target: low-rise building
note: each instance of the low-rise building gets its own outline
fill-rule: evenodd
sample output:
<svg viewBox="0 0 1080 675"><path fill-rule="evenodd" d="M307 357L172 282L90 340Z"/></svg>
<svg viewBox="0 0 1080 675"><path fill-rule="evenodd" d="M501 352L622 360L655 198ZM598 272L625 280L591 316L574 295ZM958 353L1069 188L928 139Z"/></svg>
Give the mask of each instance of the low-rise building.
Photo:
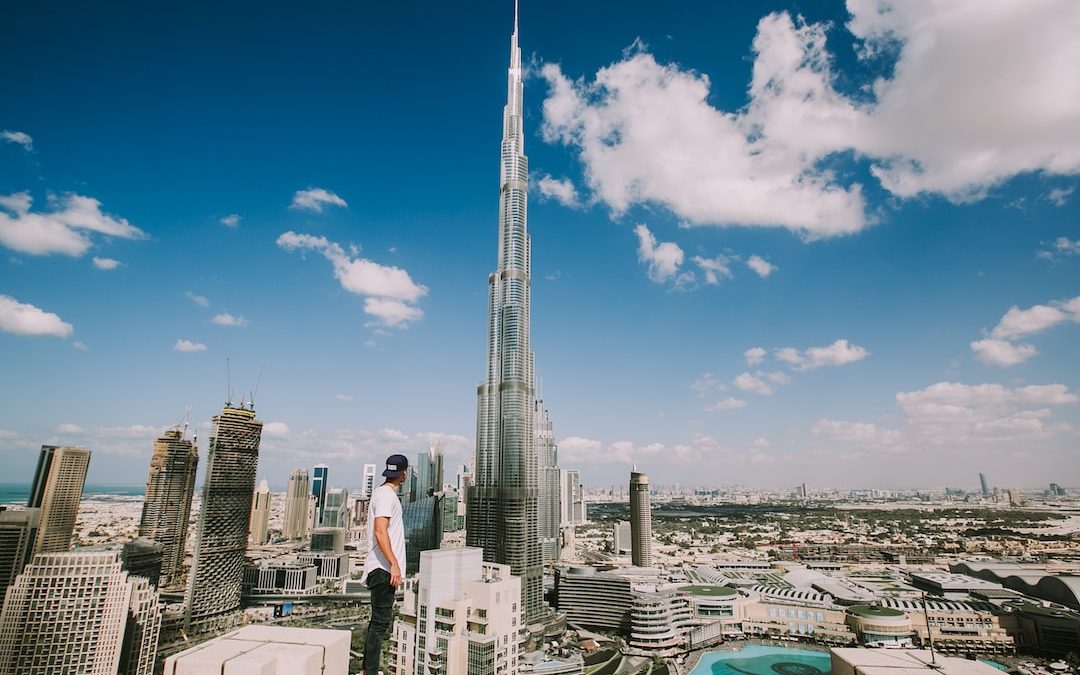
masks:
<svg viewBox="0 0 1080 675"><path fill-rule="evenodd" d="M252 625L229 633L168 657L164 664L164 675L209 675L257 673L261 675L348 675L351 631Z"/></svg>
<svg viewBox="0 0 1080 675"><path fill-rule="evenodd" d="M297 560L285 560L272 559L257 561L244 567L243 583L244 593L253 595L266 594L295 594L299 595L312 594L317 591L317 569L315 565Z"/></svg>

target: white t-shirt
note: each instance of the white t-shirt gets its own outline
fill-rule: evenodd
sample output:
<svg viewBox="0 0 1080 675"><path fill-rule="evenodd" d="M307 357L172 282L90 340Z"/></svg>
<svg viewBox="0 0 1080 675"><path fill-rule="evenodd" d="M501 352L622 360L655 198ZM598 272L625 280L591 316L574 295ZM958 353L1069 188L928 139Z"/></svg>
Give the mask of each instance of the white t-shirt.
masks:
<svg viewBox="0 0 1080 675"><path fill-rule="evenodd" d="M406 548L401 504L394 487L384 483L373 491L369 506L366 530L368 545L368 552L363 571L364 579L374 569L380 568L389 572L391 565L379 547L374 535L374 525L376 517L389 517L388 533L392 551L404 576L406 561Z"/></svg>

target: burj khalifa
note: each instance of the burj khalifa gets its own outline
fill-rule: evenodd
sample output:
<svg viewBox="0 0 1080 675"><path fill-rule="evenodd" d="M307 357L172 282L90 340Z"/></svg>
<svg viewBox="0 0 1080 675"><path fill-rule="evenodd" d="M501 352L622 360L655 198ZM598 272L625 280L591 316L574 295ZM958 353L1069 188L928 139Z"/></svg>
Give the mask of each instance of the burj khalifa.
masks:
<svg viewBox="0 0 1080 675"><path fill-rule="evenodd" d="M522 578L522 606L528 623L540 619L546 611L542 596L542 552L539 534L539 475L533 436L534 386L534 358L530 344L530 266L531 244L527 228L528 161L524 153L521 51L519 45L516 2L501 146L497 270L489 276L486 379L478 387L477 426L474 485L470 488L467 503L467 545L483 548L485 561L510 565L513 574Z"/></svg>

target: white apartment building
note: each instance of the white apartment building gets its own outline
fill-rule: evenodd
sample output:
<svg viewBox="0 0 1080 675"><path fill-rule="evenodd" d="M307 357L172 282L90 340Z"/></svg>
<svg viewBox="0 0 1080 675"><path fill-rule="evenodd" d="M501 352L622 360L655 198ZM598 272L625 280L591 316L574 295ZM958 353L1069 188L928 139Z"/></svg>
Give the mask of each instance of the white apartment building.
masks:
<svg viewBox="0 0 1080 675"><path fill-rule="evenodd" d="M422 551L420 557L419 575L406 582L404 601L393 629L394 650L388 672L400 675L517 675L520 654L519 635L522 629L521 578L510 575L510 566L483 562L483 549L467 547L463 548Z"/></svg>

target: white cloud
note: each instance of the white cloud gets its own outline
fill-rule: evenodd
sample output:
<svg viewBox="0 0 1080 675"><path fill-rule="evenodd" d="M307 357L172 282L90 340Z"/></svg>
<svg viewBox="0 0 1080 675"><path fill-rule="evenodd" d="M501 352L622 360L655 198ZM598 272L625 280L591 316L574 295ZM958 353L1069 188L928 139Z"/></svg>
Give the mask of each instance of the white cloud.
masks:
<svg viewBox="0 0 1080 675"><path fill-rule="evenodd" d="M344 394L337 394L336 393L335 398L340 401L352 401L353 399L354 398L350 395Z"/></svg>
<svg viewBox="0 0 1080 675"><path fill-rule="evenodd" d="M95 267L100 270L113 270L119 267L122 264L117 260L109 258L93 257L92 262Z"/></svg>
<svg viewBox="0 0 1080 675"><path fill-rule="evenodd" d="M244 316L235 316L228 313L222 313L216 315L211 319L212 323L223 326L232 327L245 327L249 325L249 321Z"/></svg>
<svg viewBox="0 0 1080 675"><path fill-rule="evenodd" d="M1021 363L1038 354L1036 348L1029 344L1016 344L1003 340L988 338L983 340L973 341L970 345L977 358L985 364L1006 367Z"/></svg>
<svg viewBox="0 0 1080 675"><path fill-rule="evenodd" d="M321 188L313 188L309 189L297 191L294 195L289 208L302 209L318 212L322 212L324 205L347 207L346 201L334 193Z"/></svg>
<svg viewBox="0 0 1080 675"><path fill-rule="evenodd" d="M991 336L998 339L1007 339L1012 340L1043 331L1054 326L1068 321L1075 322L1080 322L1080 296L1068 300L1056 301L1048 305L1035 305L1027 309L1022 310L1015 305L1010 308L992 331Z"/></svg>
<svg viewBox="0 0 1080 675"><path fill-rule="evenodd" d="M1074 191L1073 186L1068 188L1054 188L1049 191L1046 196L1046 199L1054 205L1059 207L1064 206L1067 202L1069 197Z"/></svg>
<svg viewBox="0 0 1080 675"><path fill-rule="evenodd" d="M1072 86L1080 45L1073 37L1080 18L1080 5L1070 0L988 5L980 0L934 1L848 0L848 25L862 59L887 61L870 65L890 75L878 79L855 100L836 91L824 24L803 24L784 12L766 15L758 24L749 104L739 111L722 111L709 104L710 83L706 75L661 63L639 49L597 72L594 79L572 81L553 63L541 69L550 89L544 104L544 139L574 147L579 154L589 189L618 215L637 203L663 204L691 225L782 226L812 238L856 232L868 225L861 189L849 176L824 167L821 160L843 152L870 163L873 176L893 195L904 198L932 192L959 202L981 198L988 189L1020 173L1074 174L1080 171L1080 100Z"/></svg>
<svg viewBox="0 0 1080 675"><path fill-rule="evenodd" d="M208 299L204 296L196 294L190 290L185 292L185 296L189 299L195 304L201 307L208 307L210 303Z"/></svg>
<svg viewBox="0 0 1080 675"><path fill-rule="evenodd" d="M745 391L749 391L761 395L771 395L773 392L772 386L763 378L761 373L753 374L747 372L737 375L733 382L734 386L740 390Z"/></svg>
<svg viewBox="0 0 1080 675"><path fill-rule="evenodd" d="M175 351L184 352L199 352L204 351L208 348L205 344L191 341L184 339L178 339L173 348Z"/></svg>
<svg viewBox="0 0 1080 675"><path fill-rule="evenodd" d="M747 259L746 263L750 268L762 278L766 278L778 268L756 254L751 256Z"/></svg>
<svg viewBox="0 0 1080 675"><path fill-rule="evenodd" d="M662 283L674 277L684 260L684 252L679 246L671 242L665 242L658 245L654 236L645 224L638 224L634 230L639 240L639 260L648 264L648 275L651 280L657 283Z"/></svg>
<svg viewBox="0 0 1080 675"><path fill-rule="evenodd" d="M55 431L59 434L67 434L67 435L84 433L84 429L78 425L70 423L65 423L58 426Z"/></svg>
<svg viewBox="0 0 1080 675"><path fill-rule="evenodd" d="M25 151L30 152L33 150L33 140L31 136L24 132L18 131L2 130L0 133L0 138L7 142L16 144L22 146Z"/></svg>
<svg viewBox="0 0 1080 675"><path fill-rule="evenodd" d="M265 423L263 426L262 432L264 436L277 437L284 437L290 435L290 430L287 424L279 421L272 421L274 422Z"/></svg>
<svg viewBox="0 0 1080 675"><path fill-rule="evenodd" d="M32 255L47 255L56 253L75 257L83 255L92 244L89 233L128 239L145 239L145 233L130 224L126 219L113 217L102 212L100 202L94 198L73 194L49 198L50 210L45 212L31 212L32 198L27 191L0 197L0 244L12 250Z"/></svg>
<svg viewBox="0 0 1080 675"><path fill-rule="evenodd" d="M717 285L721 277L729 279L733 277L729 263L731 259L727 256L721 255L714 258L705 258L698 256L693 256L692 261L701 268L707 284Z"/></svg>
<svg viewBox="0 0 1080 675"><path fill-rule="evenodd" d="M757 365L763 362L767 354L766 349L759 347L754 347L747 350L743 354L748 365L751 366Z"/></svg>
<svg viewBox="0 0 1080 675"><path fill-rule="evenodd" d="M724 384L710 373L706 373L691 384L691 389L697 393L699 398L703 397L711 392L718 391L723 391L727 389Z"/></svg>
<svg viewBox="0 0 1080 675"><path fill-rule="evenodd" d="M811 428L812 434L831 440L855 443L870 447L893 447L901 443L903 436L901 432L896 430L882 429L871 423L852 422L840 420L821 419L814 423Z"/></svg>
<svg viewBox="0 0 1080 675"><path fill-rule="evenodd" d="M542 197L548 199L553 199L562 205L571 208L576 208L580 207L577 191L572 181L568 179L556 179L549 175L545 175L538 181L537 186Z"/></svg>
<svg viewBox="0 0 1080 675"><path fill-rule="evenodd" d="M924 441L937 445L971 445L983 442L1024 442L1048 438L1068 429L1067 425L1051 425L1048 420L1052 415L1051 407L1080 403L1079 397L1062 384L1036 385L1010 388L1000 384L971 385L949 382L940 382L918 391L897 393L896 399L911 430Z"/></svg>
<svg viewBox="0 0 1080 675"><path fill-rule="evenodd" d="M746 401L742 399L738 399L733 397L727 397L710 405L705 410L710 412L721 411L728 411L742 408L746 406Z"/></svg>
<svg viewBox="0 0 1080 675"><path fill-rule="evenodd" d="M287 251L310 250L318 252L331 262L335 276L345 290L365 297L364 311L391 328L405 326L423 316L422 310L414 305L428 292L427 287L414 282L406 270L392 266L386 266L358 256L358 251L354 252L352 257L338 244L328 241L325 237L291 232L283 233L277 240L278 246Z"/></svg>
<svg viewBox="0 0 1080 675"><path fill-rule="evenodd" d="M1066 237L1059 237L1055 242L1055 247L1057 251L1068 255L1076 255L1080 254L1080 240L1071 240Z"/></svg>
<svg viewBox="0 0 1080 675"><path fill-rule="evenodd" d="M44 311L33 305L22 303L7 295L0 295L0 330L18 335L27 336L46 335L60 337L68 337L74 332L71 324L65 322L56 314Z"/></svg>
<svg viewBox="0 0 1080 675"><path fill-rule="evenodd" d="M811 347L802 352L792 347L787 347L775 350L774 354L778 360L791 364L795 370L802 371L810 370L825 366L840 366L859 361L864 359L870 354L865 348L851 344L845 339L838 339L826 347Z"/></svg>
<svg viewBox="0 0 1080 675"><path fill-rule="evenodd" d="M238 227L239 223L241 220L241 216L237 214L230 214L220 219L220 223L227 227L234 228Z"/></svg>

